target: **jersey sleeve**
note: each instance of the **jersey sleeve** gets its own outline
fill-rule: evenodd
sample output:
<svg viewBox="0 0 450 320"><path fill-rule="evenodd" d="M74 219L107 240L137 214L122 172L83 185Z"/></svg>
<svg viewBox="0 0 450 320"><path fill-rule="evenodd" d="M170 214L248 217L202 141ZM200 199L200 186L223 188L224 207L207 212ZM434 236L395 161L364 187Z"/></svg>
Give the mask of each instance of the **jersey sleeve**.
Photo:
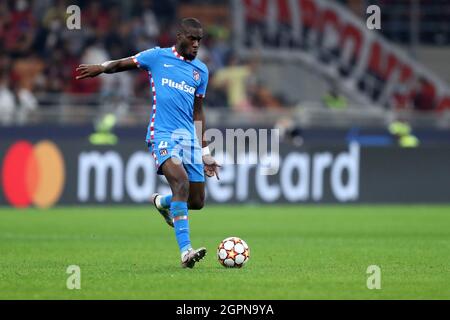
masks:
<svg viewBox="0 0 450 320"><path fill-rule="evenodd" d="M208 83L209 73L207 69L203 72L201 72L201 81L198 87L197 88L195 95L198 97L203 98L205 97Z"/></svg>
<svg viewBox="0 0 450 320"><path fill-rule="evenodd" d="M137 66L148 71L151 71L152 67L155 63L159 55L159 51L160 51L159 47L157 47L138 53L132 57Z"/></svg>

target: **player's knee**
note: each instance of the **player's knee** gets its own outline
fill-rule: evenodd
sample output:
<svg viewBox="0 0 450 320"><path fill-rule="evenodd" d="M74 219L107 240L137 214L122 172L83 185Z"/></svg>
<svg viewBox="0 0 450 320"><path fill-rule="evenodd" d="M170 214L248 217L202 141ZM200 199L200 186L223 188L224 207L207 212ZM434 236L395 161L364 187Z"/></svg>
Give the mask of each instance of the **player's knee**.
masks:
<svg viewBox="0 0 450 320"><path fill-rule="evenodd" d="M203 208L204 206L204 199L200 197L197 197L189 202L189 208L193 210L199 210Z"/></svg>

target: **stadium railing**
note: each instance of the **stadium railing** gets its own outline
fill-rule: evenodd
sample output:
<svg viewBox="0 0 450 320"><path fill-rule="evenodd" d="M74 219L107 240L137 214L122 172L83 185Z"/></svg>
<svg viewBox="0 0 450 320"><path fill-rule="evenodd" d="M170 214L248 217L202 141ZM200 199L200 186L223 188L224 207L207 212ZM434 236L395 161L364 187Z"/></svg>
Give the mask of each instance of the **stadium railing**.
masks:
<svg viewBox="0 0 450 320"><path fill-rule="evenodd" d="M423 112L408 110L387 110L378 106L358 105L350 105L345 110L326 108L319 100L300 103L294 107L288 107L276 110L262 107L251 111L234 111L228 108L217 106L205 106L206 119L208 127L226 127L233 128L258 126L259 127L273 127L282 119L290 119L303 128L325 127L336 128L350 128L355 126L364 127L384 128L390 123L397 120L405 121L416 127L450 129L450 112ZM106 113L116 114L118 126L132 126L147 123L150 115L150 109L147 100L135 98L127 101L117 100L111 100L107 103L98 96L93 96L78 98L67 96L54 96L44 99L48 102L53 99L51 103L44 104L31 111L24 111L17 107L13 115L0 114L0 119L11 119L7 121L0 121L0 126L50 124L64 125L93 123Z"/></svg>

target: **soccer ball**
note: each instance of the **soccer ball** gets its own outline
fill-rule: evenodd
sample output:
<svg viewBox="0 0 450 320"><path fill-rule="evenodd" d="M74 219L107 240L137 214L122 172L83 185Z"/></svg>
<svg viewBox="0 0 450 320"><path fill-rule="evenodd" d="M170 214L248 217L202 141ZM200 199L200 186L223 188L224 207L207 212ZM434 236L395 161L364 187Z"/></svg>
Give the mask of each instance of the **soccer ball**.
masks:
<svg viewBox="0 0 450 320"><path fill-rule="evenodd" d="M217 251L217 256L219 261L224 267L235 268L241 268L249 259L250 255L250 251L247 243L243 240L237 237L230 237L223 240L219 245Z"/></svg>

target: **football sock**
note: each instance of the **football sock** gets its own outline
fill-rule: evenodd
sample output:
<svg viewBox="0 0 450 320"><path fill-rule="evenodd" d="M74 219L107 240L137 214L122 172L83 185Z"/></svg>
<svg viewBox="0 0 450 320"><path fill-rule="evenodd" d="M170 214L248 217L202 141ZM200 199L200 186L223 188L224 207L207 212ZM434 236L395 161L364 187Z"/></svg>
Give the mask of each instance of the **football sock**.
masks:
<svg viewBox="0 0 450 320"><path fill-rule="evenodd" d="M172 195L165 195L167 196L162 196L158 197L159 202L159 206L157 207L161 207L167 209L171 207L172 197ZM157 204L158 206L158 203Z"/></svg>
<svg viewBox="0 0 450 320"><path fill-rule="evenodd" d="M173 217L174 226L176 238L180 251L183 252L191 248L190 236L189 231L188 215L188 211L187 202L175 201L170 203L170 211Z"/></svg>

